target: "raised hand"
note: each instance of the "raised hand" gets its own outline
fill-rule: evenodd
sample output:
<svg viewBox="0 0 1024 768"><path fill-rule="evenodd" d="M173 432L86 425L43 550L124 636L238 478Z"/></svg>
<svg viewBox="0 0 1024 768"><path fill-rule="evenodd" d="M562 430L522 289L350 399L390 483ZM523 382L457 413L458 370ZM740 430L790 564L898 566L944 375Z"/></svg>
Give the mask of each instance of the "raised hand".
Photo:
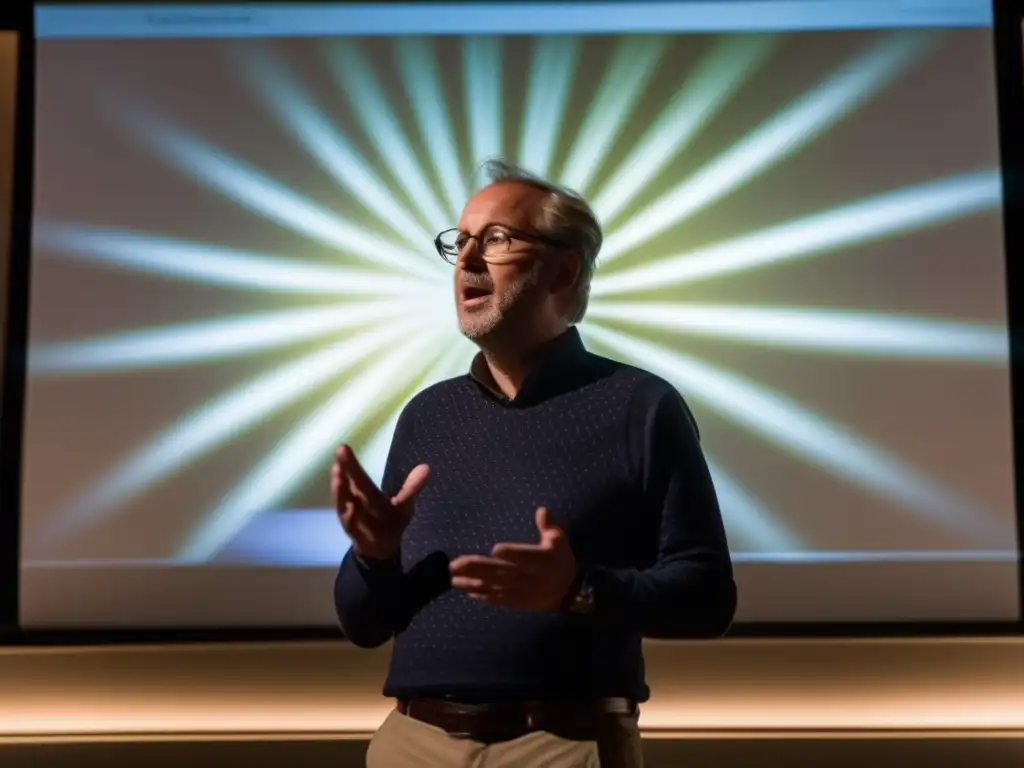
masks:
<svg viewBox="0 0 1024 768"><path fill-rule="evenodd" d="M349 446L343 445L337 449L331 472L331 490L339 520L350 538L355 553L366 559L375 560L390 560L398 551L401 537L411 518L415 497L424 486L429 475L429 467L425 464L418 465L411 471L401 489L394 497L389 499L368 476Z"/></svg>
<svg viewBox="0 0 1024 768"><path fill-rule="evenodd" d="M478 555L464 555L451 561L452 586L463 591L471 597L491 604L526 610L555 611L561 607L577 575L577 563L564 531L552 523L548 510L542 507L537 510L535 519L539 535L538 544L502 543L494 545L490 556Z"/></svg>

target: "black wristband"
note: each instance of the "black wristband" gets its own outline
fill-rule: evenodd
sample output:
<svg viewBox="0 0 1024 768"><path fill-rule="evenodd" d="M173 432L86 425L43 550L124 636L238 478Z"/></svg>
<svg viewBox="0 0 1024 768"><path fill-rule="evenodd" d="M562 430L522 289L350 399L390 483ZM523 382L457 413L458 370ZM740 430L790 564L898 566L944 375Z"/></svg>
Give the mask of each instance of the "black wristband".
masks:
<svg viewBox="0 0 1024 768"><path fill-rule="evenodd" d="M401 564L400 555L397 551L391 558L382 560L383 559L370 558L353 551L353 554L357 561L364 567L371 570L386 569L397 567Z"/></svg>

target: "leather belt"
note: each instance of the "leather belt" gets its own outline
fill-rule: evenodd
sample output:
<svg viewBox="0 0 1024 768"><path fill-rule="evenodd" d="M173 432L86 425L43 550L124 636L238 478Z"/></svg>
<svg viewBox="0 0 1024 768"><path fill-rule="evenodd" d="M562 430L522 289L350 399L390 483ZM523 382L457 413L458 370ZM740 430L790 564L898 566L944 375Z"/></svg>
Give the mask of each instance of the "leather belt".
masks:
<svg viewBox="0 0 1024 768"><path fill-rule="evenodd" d="M545 731L573 740L596 740L611 718L636 717L638 713L637 703L631 699L613 697L589 700L561 700L479 704L459 702L446 699L414 698L398 700L396 709L399 713L445 731L452 736L488 743L510 740L534 731Z"/></svg>

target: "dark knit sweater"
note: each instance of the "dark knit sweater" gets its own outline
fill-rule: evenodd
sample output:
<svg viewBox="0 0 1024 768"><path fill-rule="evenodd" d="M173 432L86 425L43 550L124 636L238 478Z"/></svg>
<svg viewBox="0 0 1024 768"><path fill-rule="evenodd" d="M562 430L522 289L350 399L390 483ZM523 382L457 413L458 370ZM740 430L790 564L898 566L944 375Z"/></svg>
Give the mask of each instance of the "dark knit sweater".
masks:
<svg viewBox="0 0 1024 768"><path fill-rule="evenodd" d="M573 328L553 344L544 362L527 378L514 401L495 392L471 374L439 383L418 394L402 412L387 463L382 490L393 496L415 464L428 463L432 470L401 543L400 564L368 564L349 551L341 565L335 585L335 602L342 629L355 645L373 647L395 638L384 694L396 697L430 696L482 701L495 700L622 696L644 701L648 696L641 650L641 637L715 637L727 630L735 611L736 593L722 518L691 414L675 388L648 372L590 354ZM498 542L537 542L536 507L548 506L554 521L563 527L594 591L596 611L586 615L516 611L477 602L450 588L448 560L467 553L487 554Z"/></svg>

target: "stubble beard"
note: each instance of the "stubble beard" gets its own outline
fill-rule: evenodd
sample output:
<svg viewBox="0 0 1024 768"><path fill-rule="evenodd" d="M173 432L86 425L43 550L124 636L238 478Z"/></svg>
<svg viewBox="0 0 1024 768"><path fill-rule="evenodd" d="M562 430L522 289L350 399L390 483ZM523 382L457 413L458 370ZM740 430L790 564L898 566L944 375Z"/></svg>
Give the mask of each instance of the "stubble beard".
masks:
<svg viewBox="0 0 1024 768"><path fill-rule="evenodd" d="M459 310L459 324L461 333L472 341L479 343L483 342L499 333L510 313L514 311L528 293L537 286L540 278L542 263L536 262L530 270L506 288L500 296L493 296L487 306L475 311Z"/></svg>

